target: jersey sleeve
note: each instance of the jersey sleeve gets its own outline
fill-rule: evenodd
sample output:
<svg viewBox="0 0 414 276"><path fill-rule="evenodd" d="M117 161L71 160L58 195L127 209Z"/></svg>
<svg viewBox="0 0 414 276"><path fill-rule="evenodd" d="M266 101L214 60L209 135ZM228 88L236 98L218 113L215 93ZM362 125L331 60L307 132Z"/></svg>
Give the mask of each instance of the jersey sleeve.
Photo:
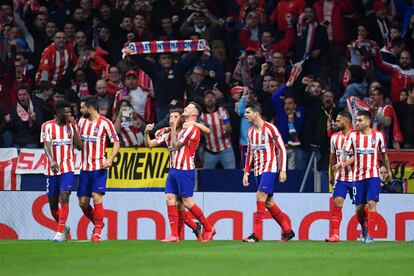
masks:
<svg viewBox="0 0 414 276"><path fill-rule="evenodd" d="M191 138L191 140L195 138L196 137L193 137L196 132L197 128L193 126L188 127L179 139L179 142L183 144L186 144Z"/></svg>
<svg viewBox="0 0 414 276"><path fill-rule="evenodd" d="M221 114L223 121L224 124L231 123L230 117L227 110L223 108L221 110Z"/></svg>
<svg viewBox="0 0 414 276"><path fill-rule="evenodd" d="M168 138L169 140L170 132L166 131L166 128L162 128L164 129L161 129L161 132L159 136L155 138L155 142L159 145L164 144L162 143L167 144Z"/></svg>
<svg viewBox="0 0 414 276"><path fill-rule="evenodd" d="M246 160L245 164L244 173L250 173L251 169L251 165L253 157L252 147L251 146L251 131L249 128L247 135L247 145Z"/></svg>
<svg viewBox="0 0 414 276"><path fill-rule="evenodd" d="M331 135L330 142L330 152L331 154L336 153L335 145L334 140L335 135L333 135L332 137Z"/></svg>
<svg viewBox="0 0 414 276"><path fill-rule="evenodd" d="M271 132L272 138L278 150L280 163L280 171L286 171L287 159L286 149L282 137L276 127L274 127L274 131Z"/></svg>
<svg viewBox="0 0 414 276"><path fill-rule="evenodd" d="M350 152L353 147L353 143L355 139L355 132L351 132L346 139L344 143L342 151L343 150L347 151L345 152Z"/></svg>
<svg viewBox="0 0 414 276"><path fill-rule="evenodd" d="M394 112L392 106L388 105L387 104L384 108L384 117L386 117L393 118Z"/></svg>
<svg viewBox="0 0 414 276"><path fill-rule="evenodd" d="M377 133L379 137L378 136L379 141L378 145L378 149L381 153L385 153L386 152L386 148L385 141L384 137L382 133L379 132Z"/></svg>
<svg viewBox="0 0 414 276"><path fill-rule="evenodd" d="M105 128L109 138L111 142L111 143L118 142L120 141L118 136L115 130L115 128L112 122L108 120L106 120Z"/></svg>
<svg viewBox="0 0 414 276"><path fill-rule="evenodd" d="M47 123L43 123L41 127L41 131L40 140L41 143L50 142L52 141L52 138L49 132L48 133Z"/></svg>

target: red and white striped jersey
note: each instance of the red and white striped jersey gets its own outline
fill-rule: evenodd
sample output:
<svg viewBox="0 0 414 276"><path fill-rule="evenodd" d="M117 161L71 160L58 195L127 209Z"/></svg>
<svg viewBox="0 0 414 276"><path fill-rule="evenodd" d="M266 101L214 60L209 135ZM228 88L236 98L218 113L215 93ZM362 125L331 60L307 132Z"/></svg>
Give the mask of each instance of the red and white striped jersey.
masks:
<svg viewBox="0 0 414 276"><path fill-rule="evenodd" d="M245 169L245 173L250 172L253 159L254 161L254 174L257 176L265 172L271 172L286 171L287 156L286 151L282 137L278 130L274 125L267 122L264 122L262 129L258 130L253 126L249 128L247 138L248 140L248 144Z"/></svg>
<svg viewBox="0 0 414 276"><path fill-rule="evenodd" d="M336 155L336 161L337 163L341 162L341 158L341 157L346 139L341 130L341 132L336 133L331 136L330 143L330 151L331 153ZM337 171L335 176L335 180L337 180L351 182L353 181L352 166L347 166L349 167L344 168L340 171ZM351 152L350 151L346 156L346 160L349 159L353 154L352 150Z"/></svg>
<svg viewBox="0 0 414 276"><path fill-rule="evenodd" d="M177 135L177 140L184 145L179 150L170 152L170 167L181 170L190 170L195 169L194 157L199 143L200 139L201 132L199 128L195 126L191 126L186 129L182 129ZM171 129L168 127L161 132L161 136L156 139L159 144L164 143L166 144L168 148L171 148Z"/></svg>
<svg viewBox="0 0 414 276"><path fill-rule="evenodd" d="M93 122L88 119L82 118L80 119L78 124L80 129L80 134L83 141L83 146L82 155L81 161L82 165L81 169L85 171L101 170L106 160L105 158L105 154L107 139L109 138L111 142L120 141L116 133L113 123L108 119L100 115L97 120Z"/></svg>
<svg viewBox="0 0 414 276"><path fill-rule="evenodd" d="M379 121L375 116L372 121L372 128L379 131L384 135L385 141L385 142L389 140L390 127L386 127L382 124ZM378 114L383 117L387 117L392 119L393 121L394 119L394 110L392 106L393 105L387 104L385 106L381 107L378 108L377 113Z"/></svg>
<svg viewBox="0 0 414 276"><path fill-rule="evenodd" d="M133 125L134 121L127 121L121 123L121 131L120 136L122 145L126 147L137 147L143 145L144 141L144 137L142 133L138 128Z"/></svg>
<svg viewBox="0 0 414 276"><path fill-rule="evenodd" d="M381 132L372 129L370 135L365 135L358 131L351 132L348 137L343 148L350 153L351 149L355 158L354 162L353 177L354 181L359 181L364 179L376 177L380 177L379 171L378 152L385 153L385 147L384 138Z"/></svg>
<svg viewBox="0 0 414 276"><path fill-rule="evenodd" d="M206 146L207 150L214 152L220 152L225 150L231 146L231 139L229 135L224 132L224 128L225 124L230 123L229 115L226 109L220 106L216 111L207 113L202 113L202 117L203 121L209 125L211 129L211 133L206 136Z"/></svg>
<svg viewBox="0 0 414 276"><path fill-rule="evenodd" d="M66 45L64 50L58 51L54 43L52 43L43 51L41 59L39 65L36 77L36 81L37 85L41 80L48 80L55 84L60 82L65 74L69 66L76 64L76 58L72 50Z"/></svg>
<svg viewBox="0 0 414 276"><path fill-rule="evenodd" d="M55 174L50 167L50 161L47 157L47 164L45 172L46 175L58 175L70 172L74 172L75 168L74 161L74 152L73 141L74 131L73 126L69 123L63 126L58 125L55 119L42 123L40 141L41 143L50 142L51 144L51 148L52 156L54 160L59 166L59 172Z"/></svg>

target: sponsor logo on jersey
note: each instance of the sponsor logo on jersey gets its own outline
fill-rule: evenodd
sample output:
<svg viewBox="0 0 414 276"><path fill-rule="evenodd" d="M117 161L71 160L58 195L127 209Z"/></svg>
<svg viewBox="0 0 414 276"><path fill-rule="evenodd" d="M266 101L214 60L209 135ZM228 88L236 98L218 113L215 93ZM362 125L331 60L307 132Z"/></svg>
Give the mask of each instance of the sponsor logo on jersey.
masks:
<svg viewBox="0 0 414 276"><path fill-rule="evenodd" d="M357 154L373 154L375 153L375 149L367 148L357 148L356 151Z"/></svg>

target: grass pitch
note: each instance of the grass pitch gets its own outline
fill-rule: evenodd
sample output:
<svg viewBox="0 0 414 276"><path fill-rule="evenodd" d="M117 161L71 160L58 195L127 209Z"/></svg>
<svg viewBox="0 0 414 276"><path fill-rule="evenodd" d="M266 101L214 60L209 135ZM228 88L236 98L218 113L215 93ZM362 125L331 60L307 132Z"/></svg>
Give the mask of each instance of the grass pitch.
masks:
<svg viewBox="0 0 414 276"><path fill-rule="evenodd" d="M57 244L49 241L0 241L0 275L87 275L149 275L261 275L364 275L413 275L414 267L414 242L376 242L372 244L362 244L358 242L343 242L336 244L330 244L318 241L293 241L283 244L276 242L263 241L255 244L248 244L236 241L215 241L206 244L193 241L186 241L175 244L165 244L158 241L105 241L98 244L93 244L87 241L83 242L72 241Z"/></svg>

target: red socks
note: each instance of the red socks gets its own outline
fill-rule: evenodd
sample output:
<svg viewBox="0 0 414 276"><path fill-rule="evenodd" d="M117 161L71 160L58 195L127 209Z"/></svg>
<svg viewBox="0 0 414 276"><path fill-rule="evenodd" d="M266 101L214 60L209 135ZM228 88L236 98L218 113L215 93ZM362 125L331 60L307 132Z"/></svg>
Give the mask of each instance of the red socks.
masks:
<svg viewBox="0 0 414 276"><path fill-rule="evenodd" d="M269 213L271 214L275 221L279 224L282 229L283 233L288 233L292 231L289 217L284 213L281 211L277 204L274 204L272 207L268 208Z"/></svg>
<svg viewBox="0 0 414 276"><path fill-rule="evenodd" d="M102 203L100 203L94 205L94 222L95 226L94 230L94 234L101 235L101 232L103 227L104 209Z"/></svg>
<svg viewBox="0 0 414 276"><path fill-rule="evenodd" d="M59 222L59 212L60 214L59 208L55 209L50 209L51 211L51 213L54 219L58 224Z"/></svg>
<svg viewBox="0 0 414 276"><path fill-rule="evenodd" d="M377 212L375 211L372 211L368 212L368 235L369 237L373 237L377 220Z"/></svg>
<svg viewBox="0 0 414 276"><path fill-rule="evenodd" d="M180 210L179 212L178 210L179 218L179 224L178 222L179 228L179 234L180 232L180 223L181 225L181 229L184 225L184 223L193 230L195 230L197 228L197 224L188 216L186 211L184 210Z"/></svg>
<svg viewBox="0 0 414 276"><path fill-rule="evenodd" d="M175 205L173 206L167 206L168 217L169 219L171 230L171 235L177 237L179 232L178 229L178 224L179 220L177 207Z"/></svg>
<svg viewBox="0 0 414 276"><path fill-rule="evenodd" d="M256 203L257 205L257 209L255 213L254 214L254 219L253 232L260 241L262 239L263 227L263 221L265 213L266 207L265 202L261 202L257 201Z"/></svg>
<svg viewBox="0 0 414 276"><path fill-rule="evenodd" d="M212 227L205 217L202 210L195 204L189 209L189 210L194 217L202 224L206 232L210 232L212 229Z"/></svg>
<svg viewBox="0 0 414 276"><path fill-rule="evenodd" d="M57 232L62 233L63 233L66 223L66 222L68 215L69 211L69 207L68 203L61 203L60 206L59 215L59 219L58 223Z"/></svg>
<svg viewBox="0 0 414 276"><path fill-rule="evenodd" d="M334 235L338 235L339 237L339 231L340 225L342 218L342 207L335 207L334 205L333 209L331 222L332 230L332 234Z"/></svg>
<svg viewBox="0 0 414 276"><path fill-rule="evenodd" d="M82 210L84 214L91 222L95 224L94 219L94 209L91 205L87 205L89 206L85 209L82 209Z"/></svg>

